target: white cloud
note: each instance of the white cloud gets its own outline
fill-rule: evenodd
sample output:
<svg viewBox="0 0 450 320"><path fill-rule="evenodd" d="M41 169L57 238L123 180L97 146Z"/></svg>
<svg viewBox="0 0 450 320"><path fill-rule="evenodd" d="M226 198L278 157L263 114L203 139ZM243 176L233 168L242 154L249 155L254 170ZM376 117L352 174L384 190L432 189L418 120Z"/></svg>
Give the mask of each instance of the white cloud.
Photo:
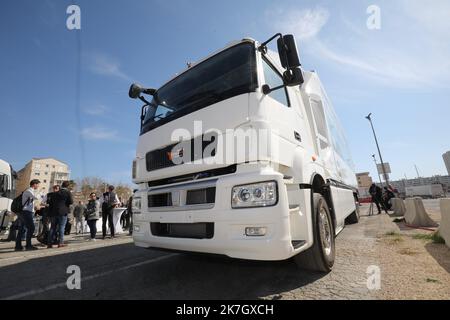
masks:
<svg viewBox="0 0 450 320"><path fill-rule="evenodd" d="M427 76L415 59L408 56L404 56L403 52L380 47L375 50L371 50L363 47L355 47L353 51L336 48L332 48L320 40L316 40L311 47L316 55L342 69L347 73L356 74L361 77L368 78L377 82L392 86L407 88L415 88L419 86L435 86L438 84L434 82L433 76Z"/></svg>
<svg viewBox="0 0 450 320"><path fill-rule="evenodd" d="M290 33L295 34L298 39L304 41L316 37L328 20L330 15L327 9L319 7L313 9L291 10L280 10L276 13L277 17L274 21L278 21L275 25L276 29L283 33Z"/></svg>
<svg viewBox="0 0 450 320"><path fill-rule="evenodd" d="M121 70L119 62L113 58L104 54L96 53L89 56L89 66L90 70L96 74L115 77L119 78L128 82L132 81L130 77L125 73Z"/></svg>
<svg viewBox="0 0 450 320"><path fill-rule="evenodd" d="M432 5L428 2L419 0L402 0L402 7L405 13L415 20L417 24L421 27L433 32L435 35L440 36L444 35L448 38L450 31L450 21L449 17L450 9L450 2L447 0L433 0Z"/></svg>
<svg viewBox="0 0 450 320"><path fill-rule="evenodd" d="M416 0L403 0L396 2L386 2L380 6L382 19L381 30L368 30L366 26L366 12L362 10L359 14L351 10L338 13L340 19L334 19L332 33L325 32L324 28L330 19L330 11L326 8L320 7L299 9L295 8L272 8L266 14L266 19L271 22L273 31L294 34L299 41L303 51L311 57L320 59L327 67L338 69L341 74L346 74L359 80L366 81L389 87L422 90L450 88L450 43L448 39L450 32L450 20L447 15L450 10L450 0L436 0L431 7L427 2Z"/></svg>
<svg viewBox="0 0 450 320"><path fill-rule="evenodd" d="M105 114L108 110L108 108L106 106L102 105L94 105L96 106L92 106L83 110L86 114L94 116L99 116Z"/></svg>
<svg viewBox="0 0 450 320"><path fill-rule="evenodd" d="M109 129L99 126L94 126L92 127L88 127L81 130L81 134L84 139L89 140L113 140L115 141L118 137L118 132L114 130Z"/></svg>
<svg viewBox="0 0 450 320"><path fill-rule="evenodd" d="M340 24L333 35L326 35L312 39L309 44L309 53L330 64L344 73L389 87L426 90L436 88L448 88L450 84L450 45L448 39L450 31L450 19L447 19L447 14L450 10L450 2L438 0L436 5L431 6L427 3L413 0L394 3L390 2L381 6L381 13L382 21L381 30L371 31L366 28L362 19L349 19L342 15ZM355 24L351 21L360 21Z"/></svg>

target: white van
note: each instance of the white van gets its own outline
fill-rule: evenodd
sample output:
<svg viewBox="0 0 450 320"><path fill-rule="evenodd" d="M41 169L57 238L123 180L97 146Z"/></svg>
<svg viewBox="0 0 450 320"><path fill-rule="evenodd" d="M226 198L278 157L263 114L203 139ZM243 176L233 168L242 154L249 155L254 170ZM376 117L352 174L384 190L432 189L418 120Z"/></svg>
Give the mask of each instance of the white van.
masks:
<svg viewBox="0 0 450 320"><path fill-rule="evenodd" d="M262 44L250 38L235 42L188 68L156 90L133 84L130 89L129 96L144 101L141 117L141 130L132 171L133 181L140 186L133 199L134 241L137 246L206 253L221 254L236 258L258 260L284 260L292 257L304 267L325 272L331 270L335 259L335 236L343 229L346 222L355 223L359 220L357 201L357 182L344 134L332 106L316 73L303 70L300 65L294 36L277 34ZM267 44L277 38L278 56L274 56L267 48ZM153 96L150 102L145 95Z"/></svg>
<svg viewBox="0 0 450 320"><path fill-rule="evenodd" d="M16 175L12 168L10 164L5 161L0 159L0 233L8 226L9 220L8 212L10 211L12 201L15 195L15 189Z"/></svg>

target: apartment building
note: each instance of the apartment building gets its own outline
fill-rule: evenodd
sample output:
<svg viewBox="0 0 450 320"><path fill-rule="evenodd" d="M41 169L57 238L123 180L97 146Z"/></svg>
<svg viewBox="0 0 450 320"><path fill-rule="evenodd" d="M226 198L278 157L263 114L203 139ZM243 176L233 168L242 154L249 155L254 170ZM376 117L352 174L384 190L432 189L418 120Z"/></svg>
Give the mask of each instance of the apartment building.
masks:
<svg viewBox="0 0 450 320"><path fill-rule="evenodd" d="M69 166L63 162L53 158L33 158L18 173L17 191L22 192L29 187L29 182L34 179L39 179L41 183L39 192L46 193L51 189L53 185L61 185L63 181L68 181L70 177L70 173Z"/></svg>

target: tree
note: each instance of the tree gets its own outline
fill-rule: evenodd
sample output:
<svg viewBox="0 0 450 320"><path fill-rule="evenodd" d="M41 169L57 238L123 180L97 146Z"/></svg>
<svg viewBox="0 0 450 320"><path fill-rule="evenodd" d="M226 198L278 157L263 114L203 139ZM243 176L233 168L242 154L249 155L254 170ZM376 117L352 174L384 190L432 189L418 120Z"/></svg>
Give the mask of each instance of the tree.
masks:
<svg viewBox="0 0 450 320"><path fill-rule="evenodd" d="M126 203L131 196L132 194L132 189L129 187L131 186L125 185L120 184L115 187L115 191L118 196L121 200L122 202Z"/></svg>
<svg viewBox="0 0 450 320"><path fill-rule="evenodd" d="M77 186L77 183L73 180L69 180L69 190L75 190Z"/></svg>
<svg viewBox="0 0 450 320"><path fill-rule="evenodd" d="M95 192L99 197L105 190L105 186L106 188L107 184L103 179L96 177L85 177L78 181L79 190L84 198L86 199L89 197L90 193Z"/></svg>

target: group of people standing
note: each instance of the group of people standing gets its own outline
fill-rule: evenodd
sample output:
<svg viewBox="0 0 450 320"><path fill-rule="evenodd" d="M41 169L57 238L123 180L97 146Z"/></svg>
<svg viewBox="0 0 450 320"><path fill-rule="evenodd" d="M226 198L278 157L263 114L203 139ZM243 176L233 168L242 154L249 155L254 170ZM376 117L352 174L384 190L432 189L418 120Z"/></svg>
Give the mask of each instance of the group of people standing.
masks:
<svg viewBox="0 0 450 320"><path fill-rule="evenodd" d="M387 187L382 188L373 183L370 188L369 192L372 198L372 202L376 205L378 210L378 214L381 214L381 209L383 209L387 214L390 209L391 209L392 205L390 200L396 197L396 195L394 195L398 192L390 185Z"/></svg>
<svg viewBox="0 0 450 320"><path fill-rule="evenodd" d="M81 201L75 206L74 211L75 225L76 233L84 233L84 220L88 224L91 235L91 239L95 241L97 230L96 225L97 221L100 217L100 212L101 210L102 226L102 238L105 239L107 232L107 226L109 227L111 239L115 237L114 213L114 209L122 205L121 201L115 191L114 186L110 185L108 188L108 192L103 193L100 201L95 192L90 194L89 202L85 206Z"/></svg>
<svg viewBox="0 0 450 320"><path fill-rule="evenodd" d="M15 251L20 251L24 249L22 245L22 238L26 232L26 250L37 250L38 248L32 245L32 237L35 231L34 220L34 216L38 213L42 218L42 230L37 237L38 241L47 245L47 248L52 248L56 244L58 248L68 246L64 242L64 235L67 234L68 218L73 202L72 192L69 189L69 181L62 182L61 186L57 185L53 186L52 191L40 199L37 193L40 184L39 180L35 179L30 182L30 187L21 194L22 210L18 215L19 225L18 232L16 239ZM106 239L107 225L109 226L111 238L115 238L115 229L113 219L113 209L120 205L119 199L114 190L114 186L108 186L108 191L102 194L101 200L95 192L90 193L88 201L85 206L80 202L74 208L74 214L76 226L76 232L84 231L84 219L87 223L90 231L90 236L89 240L95 241L97 232L97 221L102 217L102 227L103 239ZM42 202L36 205L39 199Z"/></svg>
<svg viewBox="0 0 450 320"><path fill-rule="evenodd" d="M23 251L22 238L26 231L26 250L37 250L38 248L32 245L31 239L35 230L34 221L34 216L37 210L44 212L43 216L44 224L50 224L50 228L46 227L48 248L52 248L54 243L59 247L64 247L64 232L70 207L73 203L71 192L69 190L69 181L63 182L61 186L54 186L53 191L46 195L40 205L36 206L34 201L39 200L37 193L40 184L39 180L35 179L30 182L30 187L21 194L22 206L22 211L17 215L20 222L18 232L16 239L15 251Z"/></svg>

